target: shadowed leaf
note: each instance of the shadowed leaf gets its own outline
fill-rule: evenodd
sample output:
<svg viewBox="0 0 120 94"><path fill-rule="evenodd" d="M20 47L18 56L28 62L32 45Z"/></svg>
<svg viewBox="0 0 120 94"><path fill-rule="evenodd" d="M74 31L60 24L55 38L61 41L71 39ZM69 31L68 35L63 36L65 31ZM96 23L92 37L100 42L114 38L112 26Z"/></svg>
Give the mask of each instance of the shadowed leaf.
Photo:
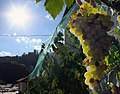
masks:
<svg viewBox="0 0 120 94"><path fill-rule="evenodd" d="M53 18L55 19L58 14L62 11L64 4L63 0L46 0L44 5L46 10L50 13Z"/></svg>

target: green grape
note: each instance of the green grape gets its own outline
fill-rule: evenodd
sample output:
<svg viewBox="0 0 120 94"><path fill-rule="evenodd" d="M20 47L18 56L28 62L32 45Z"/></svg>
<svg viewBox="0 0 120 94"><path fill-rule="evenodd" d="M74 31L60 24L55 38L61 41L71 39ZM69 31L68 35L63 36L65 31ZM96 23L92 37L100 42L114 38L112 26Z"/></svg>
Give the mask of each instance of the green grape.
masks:
<svg viewBox="0 0 120 94"><path fill-rule="evenodd" d="M105 20L104 19L104 15L99 15L98 19L101 21Z"/></svg>
<svg viewBox="0 0 120 94"><path fill-rule="evenodd" d="M90 50L89 46L82 45L83 51L84 54L87 55L89 50Z"/></svg>
<svg viewBox="0 0 120 94"><path fill-rule="evenodd" d="M88 85L90 84L89 79L85 79L85 84Z"/></svg>
<svg viewBox="0 0 120 94"><path fill-rule="evenodd" d="M73 34L75 34L76 28L70 28L70 32Z"/></svg>
<svg viewBox="0 0 120 94"><path fill-rule="evenodd" d="M82 32L77 30L75 32L76 37L77 36L81 36L82 34Z"/></svg>
<svg viewBox="0 0 120 94"><path fill-rule="evenodd" d="M88 52L88 50L83 49L83 52L86 56Z"/></svg>
<svg viewBox="0 0 120 94"><path fill-rule="evenodd" d="M97 72L98 70L90 72L92 73L95 80L99 80L100 78L98 74L101 72Z"/></svg>
<svg viewBox="0 0 120 94"><path fill-rule="evenodd" d="M84 40L84 45L88 46L89 44L90 46L91 41L89 39L85 39L87 40Z"/></svg>
<svg viewBox="0 0 120 94"><path fill-rule="evenodd" d="M95 20L93 21L95 25L100 25L102 23L98 20Z"/></svg>
<svg viewBox="0 0 120 94"><path fill-rule="evenodd" d="M98 94L98 92L96 90L92 90L92 94Z"/></svg>
<svg viewBox="0 0 120 94"><path fill-rule="evenodd" d="M83 47L84 41L82 39L81 40L79 36L78 39L79 41L80 39L80 43Z"/></svg>
<svg viewBox="0 0 120 94"><path fill-rule="evenodd" d="M93 74L92 76L91 72L88 71L88 73L87 71L84 75L84 77L88 79L93 77Z"/></svg>
<svg viewBox="0 0 120 94"><path fill-rule="evenodd" d="M113 26L114 26L114 22L113 21L109 21L109 27L108 25L109 28Z"/></svg>
<svg viewBox="0 0 120 94"><path fill-rule="evenodd" d="M92 14L88 14L90 15L86 18L89 20L96 19L95 15L91 13Z"/></svg>
<svg viewBox="0 0 120 94"><path fill-rule="evenodd" d="M89 50L87 54L89 55L87 56L93 56L94 52L93 50Z"/></svg>
<svg viewBox="0 0 120 94"><path fill-rule="evenodd" d="M109 26L109 22L105 20L101 22L103 23L102 24L105 26Z"/></svg>
<svg viewBox="0 0 120 94"><path fill-rule="evenodd" d="M96 75L92 74L94 75L94 79L99 80L100 78L98 74L94 74Z"/></svg>
<svg viewBox="0 0 120 94"><path fill-rule="evenodd" d="M106 17L105 15L105 19L108 21L112 20L111 19L111 16L107 15Z"/></svg>
<svg viewBox="0 0 120 94"><path fill-rule="evenodd" d="M94 65L89 65L86 69L89 71L94 71L98 68Z"/></svg>
<svg viewBox="0 0 120 94"><path fill-rule="evenodd" d="M118 14L117 19L120 26L120 15L119 16Z"/></svg>

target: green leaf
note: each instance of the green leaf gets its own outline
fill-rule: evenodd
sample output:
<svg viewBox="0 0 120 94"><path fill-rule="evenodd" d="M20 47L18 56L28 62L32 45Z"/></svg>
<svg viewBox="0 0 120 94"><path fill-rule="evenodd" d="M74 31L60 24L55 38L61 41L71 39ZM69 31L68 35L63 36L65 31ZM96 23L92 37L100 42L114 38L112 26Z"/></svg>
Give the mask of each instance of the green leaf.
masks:
<svg viewBox="0 0 120 94"><path fill-rule="evenodd" d="M44 5L46 10L50 13L53 18L55 19L58 14L62 11L64 4L63 0L46 0Z"/></svg>
<svg viewBox="0 0 120 94"><path fill-rule="evenodd" d="M65 2L68 8L71 7L72 3L73 5L74 0L65 0Z"/></svg>
<svg viewBox="0 0 120 94"><path fill-rule="evenodd" d="M36 0L36 3L40 2L42 0Z"/></svg>
<svg viewBox="0 0 120 94"><path fill-rule="evenodd" d="M117 28L115 28L115 33L120 35L120 30L117 26Z"/></svg>

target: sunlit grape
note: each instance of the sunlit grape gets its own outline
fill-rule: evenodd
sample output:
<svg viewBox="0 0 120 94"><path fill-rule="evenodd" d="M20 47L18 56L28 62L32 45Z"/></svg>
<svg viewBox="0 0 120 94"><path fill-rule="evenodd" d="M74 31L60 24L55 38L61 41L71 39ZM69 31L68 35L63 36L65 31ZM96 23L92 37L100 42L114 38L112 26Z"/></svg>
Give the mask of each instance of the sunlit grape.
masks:
<svg viewBox="0 0 120 94"><path fill-rule="evenodd" d="M94 75L94 79L99 80L100 78L98 74L94 74L96 75L92 74Z"/></svg>
<svg viewBox="0 0 120 94"><path fill-rule="evenodd" d="M85 79L85 84L88 85L90 84L89 79Z"/></svg>
<svg viewBox="0 0 120 94"><path fill-rule="evenodd" d="M90 72L86 72L84 75L85 78L92 78L92 74Z"/></svg>
<svg viewBox="0 0 120 94"><path fill-rule="evenodd" d="M86 69L89 71L95 71L97 67L94 65L89 65Z"/></svg>
<svg viewBox="0 0 120 94"><path fill-rule="evenodd" d="M76 28L70 28L70 32L74 34L75 34Z"/></svg>
<svg viewBox="0 0 120 94"><path fill-rule="evenodd" d="M79 36L83 33L81 31L77 31L76 29L75 34L77 36Z"/></svg>
<svg viewBox="0 0 120 94"><path fill-rule="evenodd" d="M74 19L77 17L76 13L72 14L71 18Z"/></svg>
<svg viewBox="0 0 120 94"><path fill-rule="evenodd" d="M118 15L117 18L119 25L120 23L120 15Z"/></svg>

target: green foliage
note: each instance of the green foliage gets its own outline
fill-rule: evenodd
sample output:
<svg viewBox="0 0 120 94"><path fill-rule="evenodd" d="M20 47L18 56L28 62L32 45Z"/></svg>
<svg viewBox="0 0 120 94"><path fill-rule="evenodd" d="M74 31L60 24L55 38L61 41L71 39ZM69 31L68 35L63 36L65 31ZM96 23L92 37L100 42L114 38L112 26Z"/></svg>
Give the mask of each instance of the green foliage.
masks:
<svg viewBox="0 0 120 94"><path fill-rule="evenodd" d="M58 14L62 11L64 4L63 0L46 0L45 5L44 3L45 8L51 15L54 19L55 19Z"/></svg>
<svg viewBox="0 0 120 94"><path fill-rule="evenodd" d="M116 27L115 30L115 37L120 43L120 27Z"/></svg>
<svg viewBox="0 0 120 94"><path fill-rule="evenodd" d="M40 77L37 77L29 83L30 89L30 93L33 94L88 94L88 88L84 83L84 76L85 69L82 65L82 61L84 58L84 56L81 50L82 50L80 46L74 46L74 44L79 43L78 40L74 40L73 46L70 45L73 45L68 43L64 44L62 43L63 39L63 34L60 32L59 32L57 37L52 46L52 48L54 51L53 53L49 53L47 54L42 66L43 69L42 69ZM69 33L70 38L72 38L73 35ZM72 42L70 41L69 41L70 43Z"/></svg>
<svg viewBox="0 0 120 94"><path fill-rule="evenodd" d="M68 8L71 7L72 3L73 5L74 0L65 0L65 3L64 0L45 0L45 5L44 3L45 9L50 13L48 14L52 14L50 15L55 19L57 16L62 10L65 4L66 4L66 5ZM43 0L36 0L36 4L37 3L41 1Z"/></svg>
<svg viewBox="0 0 120 94"><path fill-rule="evenodd" d="M36 3L40 2L42 0L36 0Z"/></svg>
<svg viewBox="0 0 120 94"><path fill-rule="evenodd" d="M68 8L71 7L72 3L73 5L74 0L65 0L65 2Z"/></svg>

